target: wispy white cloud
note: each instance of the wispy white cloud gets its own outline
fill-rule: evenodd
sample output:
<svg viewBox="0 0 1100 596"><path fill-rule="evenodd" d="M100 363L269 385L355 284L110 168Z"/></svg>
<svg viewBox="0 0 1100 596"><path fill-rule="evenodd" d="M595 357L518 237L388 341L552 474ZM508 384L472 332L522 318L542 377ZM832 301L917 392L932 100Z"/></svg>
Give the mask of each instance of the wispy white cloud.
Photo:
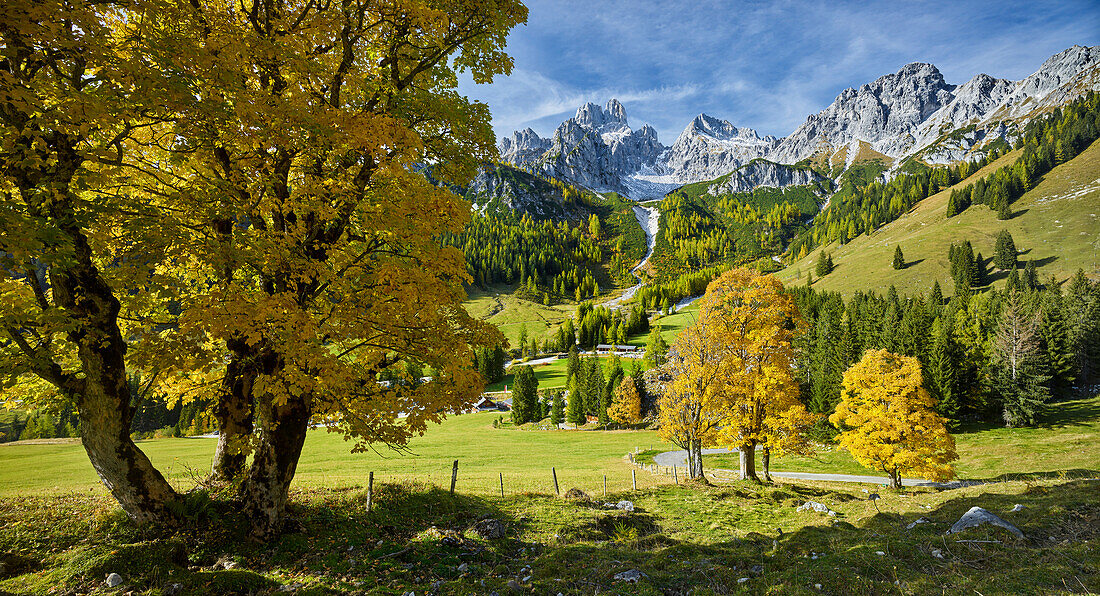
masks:
<svg viewBox="0 0 1100 596"><path fill-rule="evenodd" d="M872 2L805 0L753 2L642 0L619 2L608 0L541 0L530 3L529 24L512 32L509 48L518 65L510 77L499 77L492 85L475 87L465 79L460 89L491 106L498 135L528 126L545 135L586 101L601 103L614 96L624 103L633 126L648 121L667 143L700 111L770 134L786 135L813 113L826 107L844 87L861 85L915 60L937 64L949 82L961 84L979 72L1016 79L1033 72L1045 58L1075 43L1093 45L1100 42L1100 6L1093 0L909 0Z"/></svg>

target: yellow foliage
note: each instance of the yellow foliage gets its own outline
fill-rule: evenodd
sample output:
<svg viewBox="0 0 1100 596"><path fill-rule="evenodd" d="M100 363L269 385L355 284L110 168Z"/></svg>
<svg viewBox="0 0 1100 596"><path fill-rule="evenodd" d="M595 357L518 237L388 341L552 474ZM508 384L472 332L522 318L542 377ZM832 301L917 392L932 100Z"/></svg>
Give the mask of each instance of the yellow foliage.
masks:
<svg viewBox="0 0 1100 596"><path fill-rule="evenodd" d="M839 437L840 443L863 465L889 474L895 487L899 487L901 476L914 474L938 481L948 480L956 475L951 462L957 459L954 439L947 431L944 419L933 410L934 401L922 384L921 366L916 358L897 355L884 350L873 350L865 353L862 359L844 373L841 401L833 415L829 419L834 425L845 429Z"/></svg>
<svg viewBox="0 0 1100 596"><path fill-rule="evenodd" d="M719 444L751 450L758 444L767 443L782 452L804 452L808 447L801 438L813 419L800 404L798 385L793 376L793 337L802 324L799 313L791 298L776 279L745 268L729 270L713 281L700 301L699 320L681 334L670 351L667 367L672 380L660 402L661 436L678 444L689 438L703 445Z"/></svg>
<svg viewBox="0 0 1100 596"><path fill-rule="evenodd" d="M641 421L641 400L633 379L627 375L616 389L614 400L607 411L609 417L613 420L622 424L634 424Z"/></svg>

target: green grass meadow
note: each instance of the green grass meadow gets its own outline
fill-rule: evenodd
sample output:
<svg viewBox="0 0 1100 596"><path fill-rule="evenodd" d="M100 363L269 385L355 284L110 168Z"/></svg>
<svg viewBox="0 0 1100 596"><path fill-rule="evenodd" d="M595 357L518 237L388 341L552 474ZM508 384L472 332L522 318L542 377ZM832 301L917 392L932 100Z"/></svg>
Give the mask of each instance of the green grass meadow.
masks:
<svg viewBox="0 0 1100 596"><path fill-rule="evenodd" d="M609 487L619 491L630 487L630 465L623 457L636 447L648 449L661 444L654 431L600 431L578 430L536 431L492 428L498 412L453 416L410 442L406 451L399 452L380 446L377 451L353 454L341 435L321 429L310 431L297 469L296 488L365 486L369 472L374 471L376 482L412 481L449 487L452 463L456 458L460 463L458 489L472 494L500 494L500 474L504 475L506 492L553 492L551 467L556 468L562 492L575 485L590 491L602 486L602 476L607 473ZM78 440L54 440L50 445L41 442L0 444L0 498L32 494L56 494L71 491L105 493ZM211 438L152 439L138 442L157 468L168 474L173 484L187 490L208 473L216 440ZM639 482L648 486L657 481L639 474Z"/></svg>

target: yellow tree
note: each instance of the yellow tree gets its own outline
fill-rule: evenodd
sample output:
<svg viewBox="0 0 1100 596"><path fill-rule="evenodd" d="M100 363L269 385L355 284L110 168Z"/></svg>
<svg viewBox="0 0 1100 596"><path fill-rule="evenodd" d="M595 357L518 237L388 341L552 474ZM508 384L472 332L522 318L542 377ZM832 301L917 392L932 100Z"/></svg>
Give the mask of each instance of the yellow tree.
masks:
<svg viewBox="0 0 1100 596"><path fill-rule="evenodd" d="M717 357L721 381L715 388L719 408L726 413L718 442L740 450L740 478L758 480L755 468L755 455L758 445L792 443L791 437L801 435L800 417L789 412L793 408L800 408L798 385L793 376L793 337L801 325L801 317L792 299L774 277L761 275L753 270L741 268L731 270L712 281L700 302L701 321L706 321L714 342L724 347Z"/></svg>
<svg viewBox="0 0 1100 596"><path fill-rule="evenodd" d="M765 478L770 482L770 459L773 454L779 457L787 455L812 455L816 453L816 446L810 439L810 431L817 422L824 419L822 415L810 412L801 404L797 404L783 411L778 415L767 419L768 428L764 432L764 440L761 450L761 461Z"/></svg>
<svg viewBox="0 0 1100 596"><path fill-rule="evenodd" d="M459 251L443 247L439 237L462 229L470 207L445 187L469 179L478 163L495 155L487 108L456 93L458 72L466 70L480 83L512 68L503 48L508 30L527 16L520 2L463 0L316 3L276 0L168 2L139 0L118 8L109 3L9 1L0 12L2 115L2 321L9 340L0 345L5 397L37 395L35 376L78 404L89 457L124 509L137 520L165 520L177 495L127 436L133 409L125 377L130 370L173 387L193 371L222 376L214 410L222 430L214 465L220 477L241 477L242 496L258 537L277 531L310 418L331 422L364 449L370 441L398 445L477 396L482 380L468 368L472 346L499 340L496 330L468 316L461 306L466 269ZM418 369L421 364L436 371L430 383L379 384L381 374Z"/></svg>
<svg viewBox="0 0 1100 596"><path fill-rule="evenodd" d="M641 421L642 414L641 409L641 399L633 378L626 376L617 388L614 399L607 412L611 419L622 424L635 424Z"/></svg>
<svg viewBox="0 0 1100 596"><path fill-rule="evenodd" d="M483 382L470 367L473 346L499 342L496 329L469 316L461 306L468 277L461 252L442 243L441 237L462 230L471 208L447 186L466 183L481 163L496 156L487 108L456 93L458 72L467 71L480 83L512 68L504 49L507 32L527 16L518 0L394 0L374 3L249 0L240 5L215 1L173 3L132 22L134 36L150 40L146 60L177 75L179 83L165 91L165 100L178 114L169 158L185 164L186 176L157 176L154 191L176 200L193 233L179 243L212 282L189 302L179 321L183 334L202 334L225 346L228 359L216 410L223 432L215 460L215 474L227 478L243 475L242 498L259 537L278 531L309 421L316 418L357 441L356 451L374 442L399 445L477 397ZM380 376L419 369L421 364L435 371L430 383L407 377L387 387Z"/></svg>
<svg viewBox="0 0 1100 596"><path fill-rule="evenodd" d="M898 355L884 350L873 350L865 353L862 359L844 373L841 400L835 412L828 420L843 431L839 438L841 445L850 451L862 465L888 473L893 488L901 488L902 475L917 474L939 481L948 480L956 475L951 462L957 459L954 439L947 431L944 418L933 411L934 401L924 387L919 361L915 358Z"/></svg>
<svg viewBox="0 0 1100 596"><path fill-rule="evenodd" d="M162 273L164 238L172 235L158 206L125 191L131 140L163 122L163 113L154 103L133 101L133 96L158 86L155 76L139 75L126 61L123 41L113 27L126 19L124 9L112 2L13 0L0 5L0 208L0 331L5 337L0 343L0 397L11 406L32 410L58 399L74 405L81 422L83 445L96 472L129 516L140 522L170 521L178 495L130 438L130 424L136 407L127 379L129 361L139 352L132 343L146 327L126 315L135 310L157 310L176 299L176 284ZM177 358L186 365L188 350L179 350Z"/></svg>

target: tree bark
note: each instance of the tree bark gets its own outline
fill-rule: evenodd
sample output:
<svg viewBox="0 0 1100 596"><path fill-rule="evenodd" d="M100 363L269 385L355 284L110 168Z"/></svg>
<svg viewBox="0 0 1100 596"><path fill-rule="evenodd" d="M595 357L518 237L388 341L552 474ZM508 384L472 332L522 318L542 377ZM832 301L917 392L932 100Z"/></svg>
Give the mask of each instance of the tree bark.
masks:
<svg viewBox="0 0 1100 596"><path fill-rule="evenodd" d="M772 478L770 475L770 447L766 445L762 448L762 462L764 477L767 482L772 482Z"/></svg>
<svg viewBox="0 0 1100 596"><path fill-rule="evenodd" d="M254 361L260 357L240 338L227 342L231 355L222 383L221 393L215 409L215 417L219 425L219 435L212 466L212 479L230 482L244 474L253 428L253 404L252 389L256 371Z"/></svg>
<svg viewBox="0 0 1100 596"><path fill-rule="evenodd" d="M256 406L259 438L243 492L245 509L251 520L253 536L264 541L278 534L282 530L288 493L304 443L311 414L312 398L307 395L289 400L284 404L273 404L269 396L258 398Z"/></svg>
<svg viewBox="0 0 1100 596"><path fill-rule="evenodd" d="M750 442L745 444L740 447L740 455L739 459L740 465L740 471L739 478L742 480L750 479L757 482L760 482L755 469L755 456L756 446L755 442Z"/></svg>
<svg viewBox="0 0 1100 596"><path fill-rule="evenodd" d="M689 449L689 477L696 480L704 478L701 453L701 440L693 440L691 443L691 449Z"/></svg>
<svg viewBox="0 0 1100 596"><path fill-rule="evenodd" d="M138 524L171 524L176 520L171 508L179 496L129 436L134 412L126 373L125 356L128 347L116 322L121 305L92 262L91 251L86 237L76 225L62 227L73 243L74 259L65 265L53 264L49 270L54 299L77 323L77 328L69 333L70 340L76 345L83 375L78 386L61 387L75 400L81 422L82 443L95 470L126 513Z"/></svg>
<svg viewBox="0 0 1100 596"><path fill-rule="evenodd" d="M895 489L901 489L902 487L901 476L896 466L890 473L891 487Z"/></svg>

